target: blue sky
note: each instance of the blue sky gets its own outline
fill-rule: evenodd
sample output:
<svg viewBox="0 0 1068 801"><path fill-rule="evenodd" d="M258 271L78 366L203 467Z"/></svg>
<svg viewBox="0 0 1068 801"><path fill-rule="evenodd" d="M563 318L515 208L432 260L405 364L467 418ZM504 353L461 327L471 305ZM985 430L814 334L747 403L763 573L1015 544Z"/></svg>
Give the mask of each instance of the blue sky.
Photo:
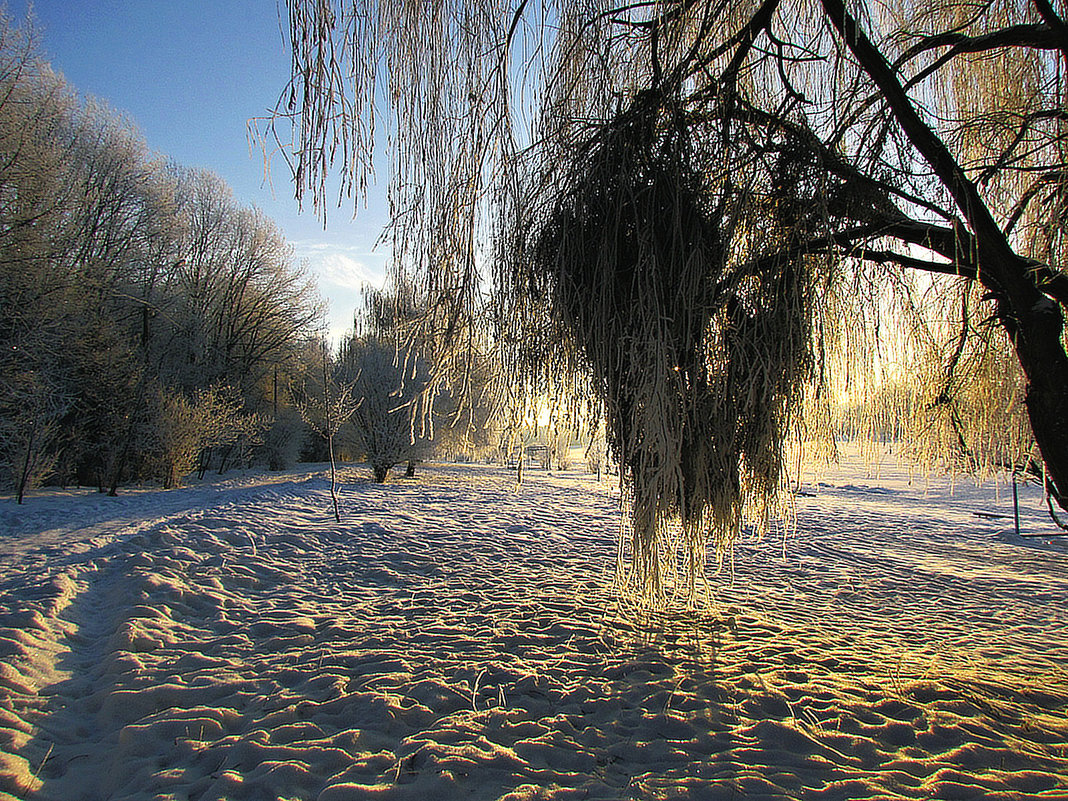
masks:
<svg viewBox="0 0 1068 801"><path fill-rule="evenodd" d="M275 220L301 259L305 259L330 305L330 328L335 337L351 325L351 316L362 280L381 281L388 250L371 251L386 222L384 175L353 221L353 201L329 210L327 230L314 215L309 198L299 213L285 161L277 157L271 160L271 182L265 180L265 156L248 141L248 121L265 115L275 104L289 78L289 55L282 37L285 9L272 0L203 0L192 2L162 2L158 0L35 0L33 12L44 54L78 92L98 98L134 121L152 151L167 156L182 165L209 169L230 184L239 203L257 206ZM25 19L28 2L7 0L7 11L17 23Z"/></svg>

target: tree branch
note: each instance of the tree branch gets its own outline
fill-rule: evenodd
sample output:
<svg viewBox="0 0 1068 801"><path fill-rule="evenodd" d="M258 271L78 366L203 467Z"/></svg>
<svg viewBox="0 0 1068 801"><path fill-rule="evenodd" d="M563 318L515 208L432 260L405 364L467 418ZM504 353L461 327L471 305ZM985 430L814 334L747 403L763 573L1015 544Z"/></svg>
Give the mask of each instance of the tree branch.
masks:
<svg viewBox="0 0 1068 801"><path fill-rule="evenodd" d="M944 143L916 111L892 68L846 9L842 0L821 0L828 18L864 71L877 86L906 136L949 192L973 231L978 249L977 257L981 263L980 278L994 291L1007 294L1014 310L1031 309L1040 297L1035 286L1011 268L1020 262L978 191Z"/></svg>
<svg viewBox="0 0 1068 801"><path fill-rule="evenodd" d="M1054 32L1058 41L1057 46L1068 61L1068 28L1063 21L1057 14L1048 0L1035 0L1035 4L1040 14L1049 26Z"/></svg>
<svg viewBox="0 0 1068 801"><path fill-rule="evenodd" d="M1028 24L1019 24L978 36L969 36L956 32L952 32L926 37L903 53L893 64L893 69L896 71L917 56L929 51L943 47L951 47L950 52L944 55L951 57L963 53L974 53L1009 47L1027 47L1035 49L1051 50L1060 49L1060 35L1050 25Z"/></svg>

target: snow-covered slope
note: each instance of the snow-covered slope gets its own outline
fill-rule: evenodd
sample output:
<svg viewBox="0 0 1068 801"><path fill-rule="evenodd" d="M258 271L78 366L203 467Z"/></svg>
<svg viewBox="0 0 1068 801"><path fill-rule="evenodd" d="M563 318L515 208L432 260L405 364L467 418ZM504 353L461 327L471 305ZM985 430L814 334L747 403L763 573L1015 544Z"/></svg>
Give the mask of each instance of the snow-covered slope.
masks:
<svg viewBox="0 0 1068 801"><path fill-rule="evenodd" d="M741 543L733 566L711 580L712 603L706 610L673 610L650 619L619 611L612 589L619 515L615 493L589 476L527 471L522 487L498 467L431 465L416 478L376 487L354 469L344 477L342 524L334 524L322 472L243 478L168 492L139 492L112 499L71 492L42 493L23 508L0 503L0 799L256 799L889 798L1055 798L1068 796L1068 557L1056 539L1014 537L1008 490L914 480L890 461L874 476L854 462L809 478L793 535ZM1023 533L1049 530L1033 488L1024 491Z"/></svg>

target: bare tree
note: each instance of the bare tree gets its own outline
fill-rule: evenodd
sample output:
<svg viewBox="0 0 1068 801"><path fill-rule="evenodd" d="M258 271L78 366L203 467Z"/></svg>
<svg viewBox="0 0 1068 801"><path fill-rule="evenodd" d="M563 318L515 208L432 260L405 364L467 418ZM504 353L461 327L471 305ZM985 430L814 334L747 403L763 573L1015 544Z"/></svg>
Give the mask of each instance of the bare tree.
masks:
<svg viewBox="0 0 1068 801"><path fill-rule="evenodd" d="M329 347L326 339L320 339L319 346L321 371L320 376L321 382L317 391L306 386L300 410L305 421L326 440L330 464L330 491L335 522L341 522L337 494L335 439L342 426L352 417L361 404L361 399L356 396L351 382L337 382L331 374Z"/></svg>
<svg viewBox="0 0 1068 801"><path fill-rule="evenodd" d="M177 246L182 258L171 277L178 296L172 315L181 328L175 345L185 351L174 363L187 365L187 374L173 377L177 382L202 382L206 376L214 380L224 380L246 393L265 380L279 357L319 319L322 305L316 302L314 287L302 269L292 263L292 250L272 222L257 211L238 207L229 188L215 175L201 171L176 170L176 190L185 223Z"/></svg>
<svg viewBox="0 0 1068 801"><path fill-rule="evenodd" d="M263 416L245 413L241 401L232 388L216 385L198 392L188 398L176 393L163 393L159 399L161 407L159 418L160 457L165 487L180 487L184 477L195 469L205 450L259 437L268 424Z"/></svg>
<svg viewBox="0 0 1068 801"><path fill-rule="evenodd" d="M26 491L35 488L52 472L59 457L59 421L70 406L70 398L47 371L29 371L24 368L17 371L3 370L0 380L0 390L5 400L0 418L0 470L7 474L16 491L17 503L22 504Z"/></svg>
<svg viewBox="0 0 1068 801"><path fill-rule="evenodd" d="M244 415L278 411L268 378L295 358L309 326L321 316L314 291L276 227L258 211L239 208L218 178L169 166L152 157L129 121L80 96L36 54L31 34L0 15L0 385L7 390L0 399L0 426L4 431L4 459L10 467L3 477L22 490L53 472L65 480L76 476L114 493L124 480L149 477L159 471L161 441L174 438L174 420L187 416L182 409L218 384L234 387ZM215 447L225 459L237 442ZM166 469L166 480L175 481L175 471Z"/></svg>

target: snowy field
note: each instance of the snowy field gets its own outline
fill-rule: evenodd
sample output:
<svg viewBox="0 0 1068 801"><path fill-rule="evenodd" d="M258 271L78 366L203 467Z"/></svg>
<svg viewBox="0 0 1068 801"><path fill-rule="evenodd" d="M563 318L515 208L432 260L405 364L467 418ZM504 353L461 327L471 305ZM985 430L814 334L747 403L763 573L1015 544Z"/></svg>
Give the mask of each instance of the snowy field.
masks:
<svg viewBox="0 0 1068 801"><path fill-rule="evenodd" d="M432 464L414 478L376 487L355 469L345 471L341 525L333 523L322 467L284 475L248 475L172 491L130 491L112 500L83 490L39 492L22 508L0 498L0 798L81 799L648 799L1067 798L1068 784L1068 551L1063 538L1013 535L1011 490L910 478L889 456L877 470L854 461L806 478L796 534L742 543L732 571L713 578L710 608L643 622L617 610L611 589L619 514L612 488L576 471L555 476L529 469L520 488L503 468ZM1032 486L1022 490L1022 533L1052 532Z"/></svg>

